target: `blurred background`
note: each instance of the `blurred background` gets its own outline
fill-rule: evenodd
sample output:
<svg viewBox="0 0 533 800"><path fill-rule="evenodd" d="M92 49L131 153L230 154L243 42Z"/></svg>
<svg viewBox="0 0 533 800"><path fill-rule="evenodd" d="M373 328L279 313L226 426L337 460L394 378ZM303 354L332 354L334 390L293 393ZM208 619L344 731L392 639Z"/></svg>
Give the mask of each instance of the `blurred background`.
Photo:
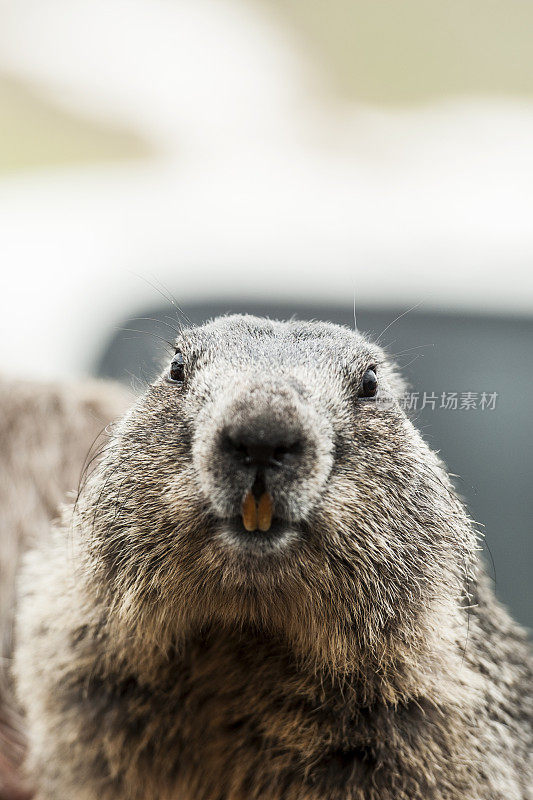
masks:
<svg viewBox="0 0 533 800"><path fill-rule="evenodd" d="M358 327L381 340L397 358L410 382L412 417L432 447L441 451L474 518L485 526L487 562L498 593L520 621L533 626L531 584L533 549L531 382L533 356L533 5L527 0L327 0L0 0L0 370L29 378L73 378L89 374L114 377L140 388L160 367L180 320L198 321L229 311L329 319L353 326L355 305Z"/></svg>

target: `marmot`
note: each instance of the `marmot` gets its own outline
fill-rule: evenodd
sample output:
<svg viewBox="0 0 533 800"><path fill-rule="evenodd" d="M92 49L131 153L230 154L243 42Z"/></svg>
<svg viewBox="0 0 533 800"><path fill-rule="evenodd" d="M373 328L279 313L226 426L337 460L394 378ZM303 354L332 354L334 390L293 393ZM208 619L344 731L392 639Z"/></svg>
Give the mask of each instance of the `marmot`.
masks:
<svg viewBox="0 0 533 800"><path fill-rule="evenodd" d="M442 465L401 409L402 379L385 353L361 334L330 324L229 316L180 333L169 366L113 429L100 463L45 545L27 555L21 577L21 598L16 627L15 677L29 737L28 769L38 787L38 800L524 800L531 797L531 667L526 636L499 605L477 563L477 535Z"/></svg>

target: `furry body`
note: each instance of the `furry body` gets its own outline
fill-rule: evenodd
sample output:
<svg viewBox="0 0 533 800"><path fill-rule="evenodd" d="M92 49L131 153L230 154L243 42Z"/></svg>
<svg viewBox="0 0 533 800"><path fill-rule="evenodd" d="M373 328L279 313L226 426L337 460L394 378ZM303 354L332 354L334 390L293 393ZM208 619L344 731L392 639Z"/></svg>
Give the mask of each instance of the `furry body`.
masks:
<svg viewBox="0 0 533 800"><path fill-rule="evenodd" d="M76 386L35 384L31 382L2 379L0 383L0 715L0 799L26 797L16 774L23 756L25 739L22 724L13 702L6 668L12 657L12 633L16 574L24 552L29 548L49 539L50 522L59 516L60 506L65 500L67 491L76 491L84 461L94 441L105 425L124 411L131 399L120 388L94 382Z"/></svg>
<svg viewBox="0 0 533 800"><path fill-rule="evenodd" d="M183 333L177 343L185 361L185 379L177 386L159 378L115 429L99 467L46 546L29 554L23 572L15 672L20 700L25 705L30 741L29 769L35 777L42 800L404 800L528 800L531 796L531 671L525 634L507 618L478 569L476 536L439 460L428 448L397 403L402 383L383 352L354 332L321 323L282 323L232 316ZM299 447L280 469L268 469L261 478L274 498L279 525L271 535L246 534L234 519L254 476L226 445L240 436L269 437L273 431ZM379 375L380 391L375 403L360 399L361 377L371 363Z"/></svg>

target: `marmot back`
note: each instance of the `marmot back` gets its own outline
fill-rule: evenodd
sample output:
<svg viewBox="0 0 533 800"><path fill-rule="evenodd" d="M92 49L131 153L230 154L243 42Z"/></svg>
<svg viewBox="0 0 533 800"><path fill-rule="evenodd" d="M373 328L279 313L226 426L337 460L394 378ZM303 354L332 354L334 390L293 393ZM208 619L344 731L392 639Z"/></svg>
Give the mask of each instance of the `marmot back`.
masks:
<svg viewBox="0 0 533 800"><path fill-rule="evenodd" d="M12 629L15 594L15 576L25 550L48 537L51 521L58 517L61 503L65 502L67 490L74 494L78 486L83 465L103 428L126 409L131 397L119 387L94 381L76 385L49 384L3 379L0 383L0 700L0 800L24 797L16 771L24 754L24 734L21 722L13 704L6 668L12 656Z"/></svg>
<svg viewBox="0 0 533 800"><path fill-rule="evenodd" d="M180 334L171 363L113 430L100 463L47 542L27 556L21 576L22 599L17 619L16 680L30 741L27 768L38 785L41 800L479 800L525 800L531 797L531 664L525 635L499 605L479 568L477 535L438 457L430 450L401 408L402 382L386 353L356 332L326 323L278 322L251 317L226 317Z"/></svg>

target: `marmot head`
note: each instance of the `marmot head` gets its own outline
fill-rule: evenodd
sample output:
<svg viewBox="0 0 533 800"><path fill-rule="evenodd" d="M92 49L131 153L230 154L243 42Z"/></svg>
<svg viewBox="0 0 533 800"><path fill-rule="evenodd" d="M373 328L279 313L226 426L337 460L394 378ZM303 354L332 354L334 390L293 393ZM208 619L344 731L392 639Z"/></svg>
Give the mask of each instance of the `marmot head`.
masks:
<svg viewBox="0 0 533 800"><path fill-rule="evenodd" d="M432 609L458 605L470 568L476 538L439 462L408 419L401 406L402 383L385 352L358 333L332 324L313 322L282 322L232 315L183 332L176 340L176 356L114 431L102 463L79 501L75 521L82 531L96 585L105 593L115 618L162 643L190 627L250 625L290 641L298 651L344 670L369 658L381 666L398 643L414 655L420 641L435 625Z"/></svg>

